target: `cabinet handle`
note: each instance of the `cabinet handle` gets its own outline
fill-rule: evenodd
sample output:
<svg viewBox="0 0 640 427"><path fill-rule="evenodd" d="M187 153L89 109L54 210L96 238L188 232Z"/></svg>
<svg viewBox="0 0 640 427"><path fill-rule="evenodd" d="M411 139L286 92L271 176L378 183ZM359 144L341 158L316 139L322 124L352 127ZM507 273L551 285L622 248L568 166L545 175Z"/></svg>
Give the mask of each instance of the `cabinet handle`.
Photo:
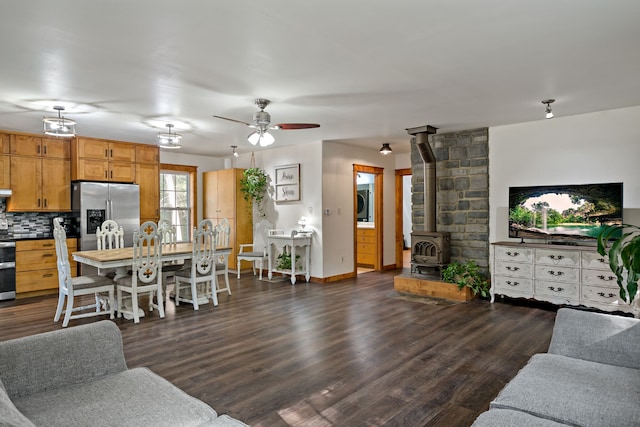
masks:
<svg viewBox="0 0 640 427"><path fill-rule="evenodd" d="M596 276L601 280L606 281L611 281L615 279L615 276L610 276L606 277L603 275L598 275L600 276Z"/></svg>
<svg viewBox="0 0 640 427"><path fill-rule="evenodd" d="M37 201L37 206L40 207L41 205L41 200L39 197Z"/></svg>
<svg viewBox="0 0 640 427"><path fill-rule="evenodd" d="M564 274L564 272L560 271L558 271L548 270L548 273L553 276L560 276Z"/></svg>
<svg viewBox="0 0 640 427"><path fill-rule="evenodd" d="M48 274L43 274L42 277L51 277L54 275L51 273L46 273Z"/></svg>
<svg viewBox="0 0 640 427"><path fill-rule="evenodd" d="M549 286L548 289L555 292L560 292L564 290L564 288L560 287L559 286L556 290L556 288L552 286Z"/></svg>
<svg viewBox="0 0 640 427"><path fill-rule="evenodd" d="M506 284L510 286L513 286L514 287L519 285L519 282L513 281L515 282L507 281L506 280Z"/></svg>
<svg viewBox="0 0 640 427"><path fill-rule="evenodd" d="M41 152L41 147L39 144L37 147L37 154L40 154Z"/></svg>
<svg viewBox="0 0 640 427"><path fill-rule="evenodd" d="M605 259L604 258L600 258L597 260L601 263L606 263Z"/></svg>
<svg viewBox="0 0 640 427"><path fill-rule="evenodd" d="M519 252L512 252L508 251L507 250L506 255L514 257L517 257L519 254Z"/></svg>
<svg viewBox="0 0 640 427"><path fill-rule="evenodd" d="M607 298L611 298L615 297L615 294L611 293L606 294L602 292L598 292L597 295Z"/></svg>
<svg viewBox="0 0 640 427"><path fill-rule="evenodd" d="M105 170L105 179L109 178L108 177L108 171Z"/></svg>
<svg viewBox="0 0 640 427"><path fill-rule="evenodd" d="M108 158L109 157L108 153L108 149L105 149L105 158Z"/></svg>
<svg viewBox="0 0 640 427"><path fill-rule="evenodd" d="M549 255L550 259L554 260L558 259L556 260L561 260L565 257L561 255L555 256L557 255Z"/></svg>
<svg viewBox="0 0 640 427"><path fill-rule="evenodd" d="M47 148L46 144L43 148L43 154L46 155L47 155Z"/></svg>
<svg viewBox="0 0 640 427"><path fill-rule="evenodd" d="M521 268L518 267L515 267L507 266L506 269L510 271L517 271Z"/></svg>
<svg viewBox="0 0 640 427"><path fill-rule="evenodd" d="M42 254L43 257L53 257L54 255L55 254L48 253L46 254Z"/></svg>
<svg viewBox="0 0 640 427"><path fill-rule="evenodd" d="M110 178L113 178L113 171L110 171Z"/></svg>
<svg viewBox="0 0 640 427"><path fill-rule="evenodd" d="M42 244L42 247L51 247L54 245L51 243L45 243L47 244Z"/></svg>
<svg viewBox="0 0 640 427"><path fill-rule="evenodd" d="M47 200L45 197L44 202L44 206L46 209L47 205Z"/></svg>
<svg viewBox="0 0 640 427"><path fill-rule="evenodd" d="M110 156L108 157L113 158L113 150L110 150Z"/></svg>

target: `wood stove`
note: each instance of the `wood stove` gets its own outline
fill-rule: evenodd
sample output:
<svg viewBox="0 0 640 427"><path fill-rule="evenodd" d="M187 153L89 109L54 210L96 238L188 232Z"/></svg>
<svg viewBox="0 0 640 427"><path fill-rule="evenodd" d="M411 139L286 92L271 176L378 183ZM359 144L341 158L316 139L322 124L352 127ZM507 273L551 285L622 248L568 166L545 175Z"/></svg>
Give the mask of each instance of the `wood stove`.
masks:
<svg viewBox="0 0 640 427"><path fill-rule="evenodd" d="M411 232L411 273L426 273L431 269L436 269L440 270L450 263L450 233L446 232L418 231Z"/></svg>

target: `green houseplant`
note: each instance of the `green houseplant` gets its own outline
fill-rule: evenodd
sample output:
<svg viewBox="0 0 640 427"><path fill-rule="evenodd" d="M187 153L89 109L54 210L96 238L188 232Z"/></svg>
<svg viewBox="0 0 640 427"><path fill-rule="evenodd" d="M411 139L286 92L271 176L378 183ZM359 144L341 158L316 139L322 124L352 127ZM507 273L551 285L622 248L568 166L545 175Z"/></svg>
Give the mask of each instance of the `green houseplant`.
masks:
<svg viewBox="0 0 640 427"><path fill-rule="evenodd" d="M610 225L603 229L598 236L598 243L597 250L600 255L608 256L610 269L615 274L620 291L620 297L625 301L630 304L634 301L638 291L638 282L640 279L640 227L633 225L624 224L620 225ZM613 241L609 247L609 240Z"/></svg>
<svg viewBox="0 0 640 427"><path fill-rule="evenodd" d="M455 261L442 270L442 277L443 281L457 285L459 290L462 290L465 286L471 289L474 295L480 294L483 297L488 297L490 288L490 284L489 283L481 272L479 266L472 260L467 260L466 262L462 263Z"/></svg>
<svg viewBox="0 0 640 427"><path fill-rule="evenodd" d="M267 216L263 209L262 204L268 185L268 176L263 169L255 167L250 167L243 172L243 177L240 181L240 189L243 194L244 199L247 201L251 201L256 206L261 217Z"/></svg>
<svg viewBox="0 0 640 427"><path fill-rule="evenodd" d="M292 268L292 260L291 253L286 252L282 252L277 256L276 261L276 268L282 270L291 270ZM300 255L296 255L295 259L296 263L297 263L300 258Z"/></svg>

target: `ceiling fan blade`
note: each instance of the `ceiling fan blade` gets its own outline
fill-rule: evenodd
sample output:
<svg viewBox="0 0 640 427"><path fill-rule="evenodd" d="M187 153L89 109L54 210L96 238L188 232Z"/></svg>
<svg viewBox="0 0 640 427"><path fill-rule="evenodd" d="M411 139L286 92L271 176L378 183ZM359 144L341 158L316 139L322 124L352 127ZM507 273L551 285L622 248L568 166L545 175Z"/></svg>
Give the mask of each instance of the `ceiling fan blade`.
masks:
<svg viewBox="0 0 640 427"><path fill-rule="evenodd" d="M319 124L305 123L283 123L281 124L277 124L275 127L282 130L291 130L302 129L317 128L321 126Z"/></svg>
<svg viewBox="0 0 640 427"><path fill-rule="evenodd" d="M234 119L224 117L215 115L212 116L212 117L221 119L225 120L239 123L243 124L247 126L252 126L251 124L246 122Z"/></svg>

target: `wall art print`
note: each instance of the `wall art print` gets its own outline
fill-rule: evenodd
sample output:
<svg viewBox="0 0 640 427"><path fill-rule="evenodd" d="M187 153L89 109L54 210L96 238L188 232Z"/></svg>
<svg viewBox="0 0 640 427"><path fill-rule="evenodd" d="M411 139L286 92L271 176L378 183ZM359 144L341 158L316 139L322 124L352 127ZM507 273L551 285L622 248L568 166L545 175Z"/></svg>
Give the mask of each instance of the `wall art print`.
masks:
<svg viewBox="0 0 640 427"><path fill-rule="evenodd" d="M300 200L300 164L292 164L274 167L275 185L275 202L296 201Z"/></svg>

